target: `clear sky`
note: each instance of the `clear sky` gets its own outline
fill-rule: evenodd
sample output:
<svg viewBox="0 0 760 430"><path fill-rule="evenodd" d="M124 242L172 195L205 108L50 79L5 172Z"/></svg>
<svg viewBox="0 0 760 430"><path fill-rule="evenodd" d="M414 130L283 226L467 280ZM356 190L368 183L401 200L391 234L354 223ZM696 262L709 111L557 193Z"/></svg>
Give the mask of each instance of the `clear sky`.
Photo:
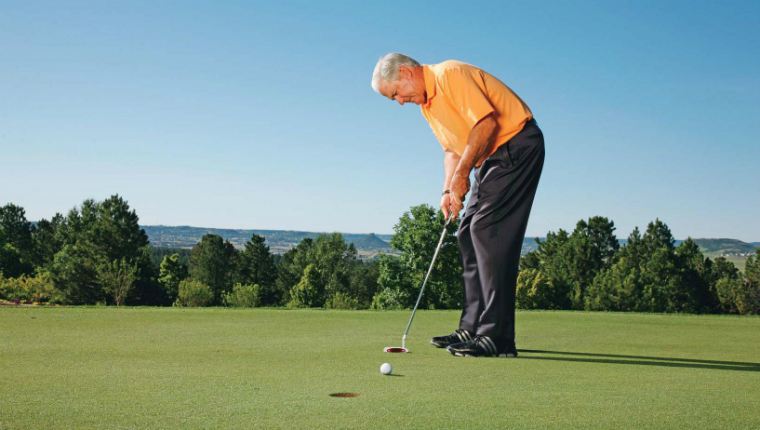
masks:
<svg viewBox="0 0 760 430"><path fill-rule="evenodd" d="M389 52L403 52L426 64L455 59L477 65L505 82L529 104L546 136L547 157L528 229L528 236L544 236L547 231L572 230L577 220L601 214L615 221L619 238L657 218L667 222L677 239L707 237L760 241L760 1L477 2L154 1L0 1L0 205L11 202L24 207L30 221L64 213L87 198L102 200L117 192L136 209L142 224L186 225L226 228L390 233L403 212L420 203L438 205L442 181L443 152L416 105L399 106L370 90L371 73L378 58Z"/></svg>

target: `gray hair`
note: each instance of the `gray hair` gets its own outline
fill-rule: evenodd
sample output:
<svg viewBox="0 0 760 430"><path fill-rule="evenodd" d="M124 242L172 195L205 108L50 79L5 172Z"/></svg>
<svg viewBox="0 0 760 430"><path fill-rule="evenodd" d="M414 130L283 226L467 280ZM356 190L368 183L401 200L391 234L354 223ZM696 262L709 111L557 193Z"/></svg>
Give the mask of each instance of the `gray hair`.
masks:
<svg viewBox="0 0 760 430"><path fill-rule="evenodd" d="M400 66L415 67L420 67L420 63L408 56L398 53L390 53L380 58L375 67L373 74L371 85L374 91L379 92L378 86L381 79L389 83L398 79L399 69Z"/></svg>

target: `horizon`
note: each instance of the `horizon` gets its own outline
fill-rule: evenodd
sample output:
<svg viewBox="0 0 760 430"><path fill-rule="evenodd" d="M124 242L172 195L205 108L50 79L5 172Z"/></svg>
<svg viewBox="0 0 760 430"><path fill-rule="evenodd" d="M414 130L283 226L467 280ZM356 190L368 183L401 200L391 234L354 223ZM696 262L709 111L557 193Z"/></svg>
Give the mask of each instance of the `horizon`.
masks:
<svg viewBox="0 0 760 430"><path fill-rule="evenodd" d="M247 231L279 231L301 233L307 233L328 234L335 233L355 235L393 236L396 233L384 233L371 231L367 232L330 231L308 230L274 229L244 228L223 228L204 226L183 225L145 224L139 223L140 228L147 227L166 227L173 228L186 227L203 229L224 230ZM760 243L760 241L745 241L736 238L720 237L700 237L686 236L694 240L737 240L749 244ZM545 239L547 235L530 236L526 234L524 240L530 240L534 238ZM618 240L626 240L632 231L622 237L616 236ZM646 229L646 225L643 229L639 226L639 231L643 233ZM679 241L684 241L687 239L679 239L674 236L674 240ZM567 232L572 234L572 229Z"/></svg>

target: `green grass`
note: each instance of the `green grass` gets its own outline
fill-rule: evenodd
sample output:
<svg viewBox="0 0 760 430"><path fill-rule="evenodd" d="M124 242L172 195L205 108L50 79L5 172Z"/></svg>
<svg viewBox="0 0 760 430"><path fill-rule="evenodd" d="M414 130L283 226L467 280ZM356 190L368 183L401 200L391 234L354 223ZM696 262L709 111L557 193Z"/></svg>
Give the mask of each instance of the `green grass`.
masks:
<svg viewBox="0 0 760 430"><path fill-rule="evenodd" d="M742 272L744 272L746 267L747 257L741 257L729 256L731 257L726 257L727 260L731 262Z"/></svg>
<svg viewBox="0 0 760 430"><path fill-rule="evenodd" d="M407 343L411 354L383 354L384 346L398 346L410 312L233 309L69 308L0 308L0 429L25 428L75 429L94 428L180 428L564 428L760 428L760 317L619 314L572 312L518 312L518 349L522 351L517 359L456 358L427 344L429 337L450 332L459 320L457 311L424 311L417 314ZM396 376L382 376L378 369L383 362L391 362ZM361 398L334 398L327 395L338 392L361 393Z"/></svg>
<svg viewBox="0 0 760 430"><path fill-rule="evenodd" d="M725 257L728 261L732 263L742 272L744 273L747 260L747 257L743 257L729 256L730 257ZM704 255L712 260L714 260L722 255L722 253L705 253Z"/></svg>

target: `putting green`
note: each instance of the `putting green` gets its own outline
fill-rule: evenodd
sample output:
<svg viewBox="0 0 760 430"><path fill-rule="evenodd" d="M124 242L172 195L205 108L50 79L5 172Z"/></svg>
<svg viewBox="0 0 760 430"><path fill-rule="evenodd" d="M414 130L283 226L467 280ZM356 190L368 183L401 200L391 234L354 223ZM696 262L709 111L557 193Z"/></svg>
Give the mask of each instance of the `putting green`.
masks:
<svg viewBox="0 0 760 430"><path fill-rule="evenodd" d="M384 346L398 346L410 312L247 309L67 308L0 308L0 429L32 428L71 429L96 428L456 428L760 428L760 317L659 315L568 312L519 312L517 346L521 356L516 359L456 358L427 344L429 337L453 331L459 314L451 311L422 311L417 314L407 342L410 354L383 354ZM384 361L393 364L393 376L383 376L378 369ZM361 397L330 397L335 393L355 393Z"/></svg>

